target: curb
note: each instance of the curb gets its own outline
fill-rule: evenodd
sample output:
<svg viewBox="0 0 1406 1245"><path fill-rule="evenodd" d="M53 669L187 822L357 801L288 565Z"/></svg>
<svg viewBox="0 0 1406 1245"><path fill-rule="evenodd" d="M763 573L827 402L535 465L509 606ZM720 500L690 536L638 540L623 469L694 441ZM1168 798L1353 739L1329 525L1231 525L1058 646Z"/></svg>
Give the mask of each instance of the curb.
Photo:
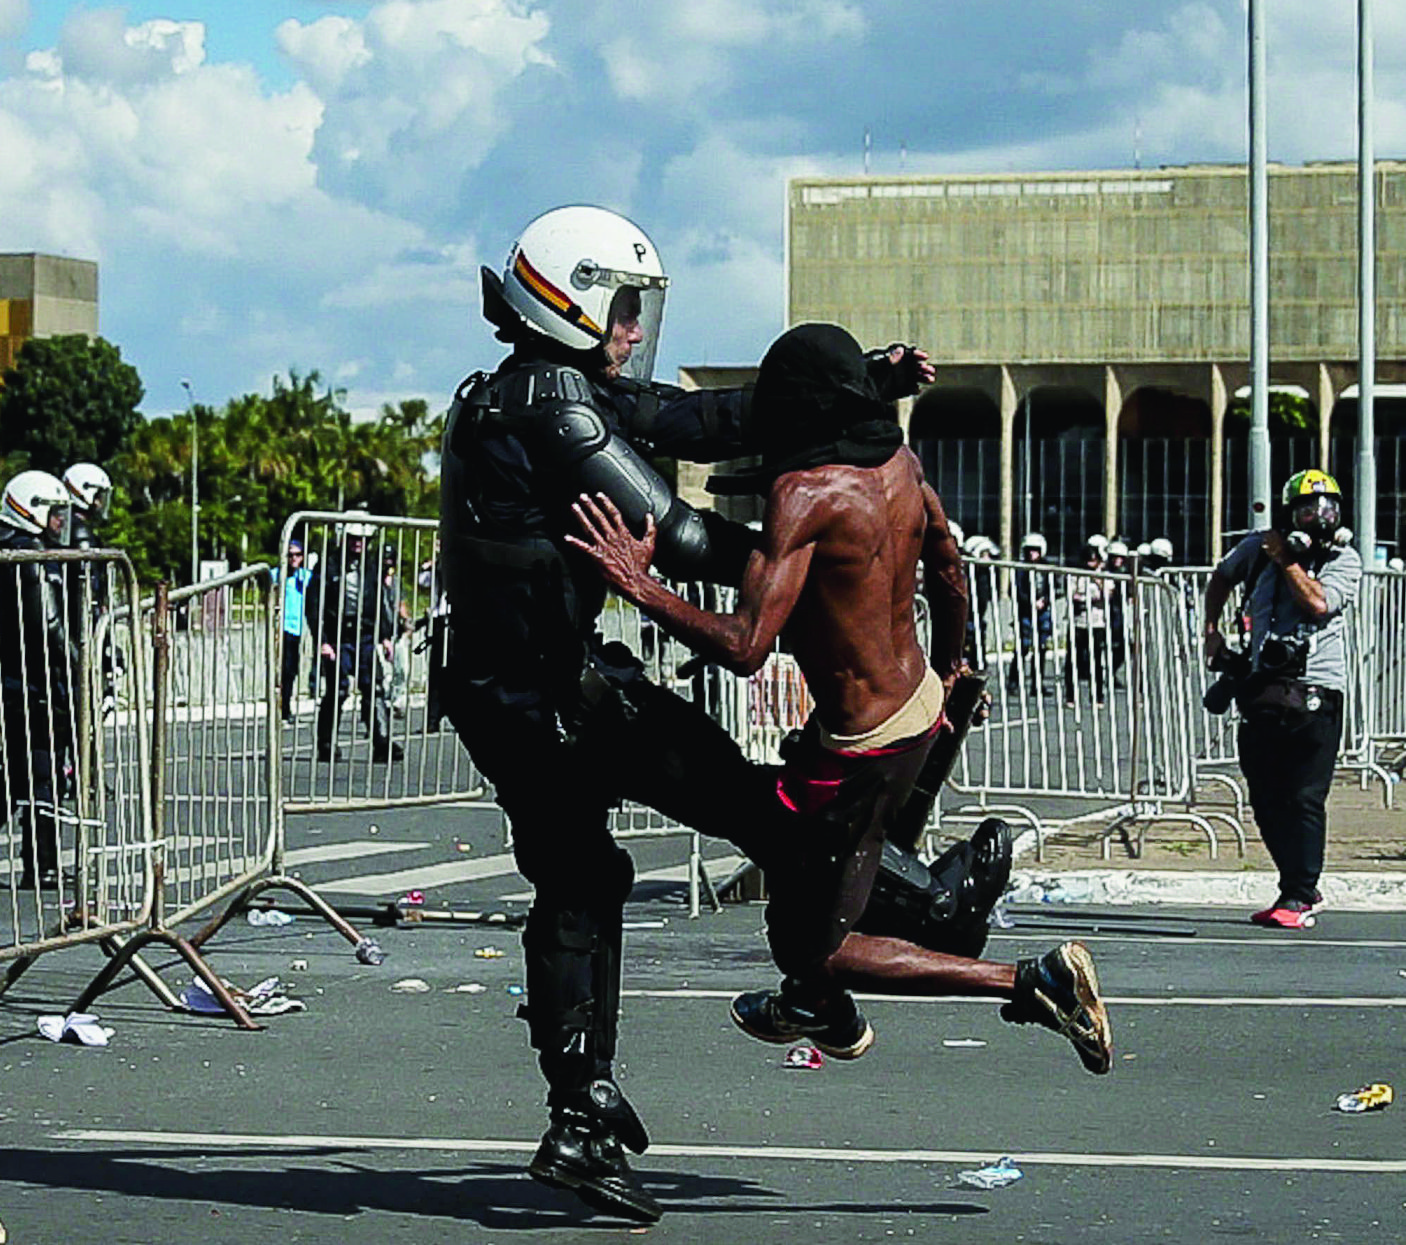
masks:
<svg viewBox="0 0 1406 1245"><path fill-rule="evenodd" d="M1185 870L1089 869L1055 870L1033 865L1013 868L1005 903L1090 904L1114 906L1159 905L1230 907L1257 909L1274 900L1277 891L1275 875L1265 870L1228 872ZM1328 908L1349 911L1406 911L1406 873L1326 872L1318 882ZM1012 848L1015 859L1034 850L1036 834L1028 830L1018 836Z"/></svg>

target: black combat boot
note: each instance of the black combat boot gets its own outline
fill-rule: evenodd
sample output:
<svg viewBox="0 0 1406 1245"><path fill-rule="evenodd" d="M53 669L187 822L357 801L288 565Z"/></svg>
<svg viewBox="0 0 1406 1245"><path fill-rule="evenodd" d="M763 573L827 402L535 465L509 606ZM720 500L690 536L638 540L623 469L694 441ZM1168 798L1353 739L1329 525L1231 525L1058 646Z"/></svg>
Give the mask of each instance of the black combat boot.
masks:
<svg viewBox="0 0 1406 1245"><path fill-rule="evenodd" d="M552 1187L570 1190L595 1210L644 1223L655 1223L662 1217L662 1207L643 1187L627 1162L620 1144L608 1127L587 1113L569 1108L552 1108L551 1122L528 1169L533 1178Z"/></svg>

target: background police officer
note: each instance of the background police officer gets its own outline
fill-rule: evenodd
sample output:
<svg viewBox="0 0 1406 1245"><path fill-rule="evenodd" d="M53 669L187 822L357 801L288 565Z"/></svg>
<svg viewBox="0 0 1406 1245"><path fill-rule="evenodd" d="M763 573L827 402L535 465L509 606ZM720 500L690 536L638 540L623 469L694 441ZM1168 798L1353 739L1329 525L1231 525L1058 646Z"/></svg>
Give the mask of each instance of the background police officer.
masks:
<svg viewBox="0 0 1406 1245"><path fill-rule="evenodd" d="M6 765L0 775L0 814L8 823L18 818L22 833L21 889L58 886L58 829L55 804L57 772L71 733L69 681L71 658L66 641L62 577L45 563L32 561L0 567L0 690L2 694ZM0 497L0 552L62 548L70 538L69 496L61 480L43 471L25 471L10 479Z"/></svg>
<svg viewBox="0 0 1406 1245"><path fill-rule="evenodd" d="M1242 716L1238 736L1239 758L1260 833L1278 869L1280 893L1274 904L1250 917L1258 925L1304 928L1322 899L1317 885L1323 868L1327 825L1326 806L1341 736L1346 678L1345 611L1357 594L1363 566L1341 523L1342 499L1336 480L1320 470L1296 472L1283 488L1273 530L1248 534L1214 569L1205 596L1205 655L1212 662L1227 646L1218 624L1232 587L1246 583L1246 606L1251 622L1251 673L1235 697Z"/></svg>

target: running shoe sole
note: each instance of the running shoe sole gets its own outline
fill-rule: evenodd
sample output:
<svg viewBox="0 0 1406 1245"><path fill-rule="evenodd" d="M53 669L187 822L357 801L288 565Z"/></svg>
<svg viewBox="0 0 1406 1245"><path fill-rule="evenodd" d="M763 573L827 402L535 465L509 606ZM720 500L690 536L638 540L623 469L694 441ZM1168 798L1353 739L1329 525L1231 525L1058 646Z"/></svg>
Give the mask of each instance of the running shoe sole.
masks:
<svg viewBox="0 0 1406 1245"><path fill-rule="evenodd" d="M1058 1031L1070 1040L1086 1069L1092 1073L1102 1075L1111 1071L1113 1058L1111 1028L1106 1009L1101 999L1097 975L1091 954L1085 945L1077 941L1064 944L1059 948L1060 956L1073 978L1073 991L1080 1009L1065 1018ZM1088 1017L1087 1027L1078 1023L1081 1012Z"/></svg>

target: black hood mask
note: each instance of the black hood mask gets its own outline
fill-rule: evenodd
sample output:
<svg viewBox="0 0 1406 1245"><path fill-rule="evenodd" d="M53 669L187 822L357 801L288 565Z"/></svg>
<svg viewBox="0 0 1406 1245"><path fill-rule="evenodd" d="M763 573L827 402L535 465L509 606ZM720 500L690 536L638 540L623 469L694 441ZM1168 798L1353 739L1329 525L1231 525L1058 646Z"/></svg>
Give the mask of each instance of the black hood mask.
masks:
<svg viewBox="0 0 1406 1245"><path fill-rule="evenodd" d="M834 463L872 468L888 461L903 443L903 434L889 406L879 398L858 342L842 327L826 324L805 324L789 330L774 342L762 360L752 401L752 419L763 465L732 475L712 475L707 490L719 496L767 492L780 474Z"/></svg>

